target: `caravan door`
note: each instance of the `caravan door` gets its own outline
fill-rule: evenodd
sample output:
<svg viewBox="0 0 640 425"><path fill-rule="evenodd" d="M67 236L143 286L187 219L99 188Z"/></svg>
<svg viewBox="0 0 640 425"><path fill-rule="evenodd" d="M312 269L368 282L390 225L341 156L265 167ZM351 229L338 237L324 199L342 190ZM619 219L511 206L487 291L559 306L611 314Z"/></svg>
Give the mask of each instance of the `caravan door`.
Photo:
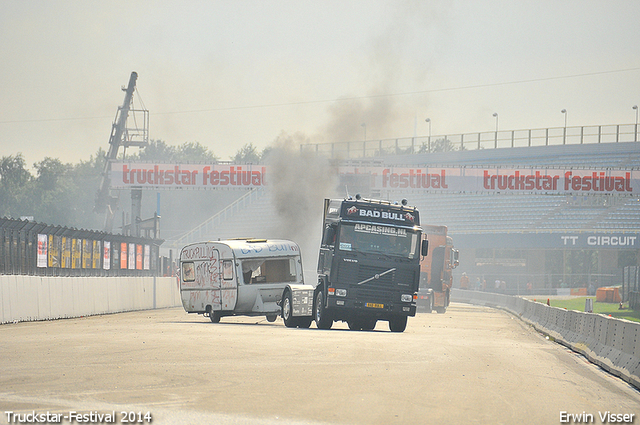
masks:
<svg viewBox="0 0 640 425"><path fill-rule="evenodd" d="M235 309L237 302L238 295L237 292L238 290L237 277L234 272L234 263L233 259L223 259L221 263L222 270L221 277L221 309L225 311L231 311Z"/></svg>
<svg viewBox="0 0 640 425"><path fill-rule="evenodd" d="M232 260L221 260L220 251L209 244L196 244L183 249L181 261L181 295L184 308L189 312L197 312L234 310L237 298L237 286L235 279Z"/></svg>

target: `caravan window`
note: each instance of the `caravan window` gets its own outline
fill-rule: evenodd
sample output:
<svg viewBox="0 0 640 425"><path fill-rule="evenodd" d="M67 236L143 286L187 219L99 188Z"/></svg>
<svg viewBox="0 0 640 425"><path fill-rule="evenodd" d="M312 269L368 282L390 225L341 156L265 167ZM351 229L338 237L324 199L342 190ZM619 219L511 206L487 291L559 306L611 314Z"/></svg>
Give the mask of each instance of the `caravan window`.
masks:
<svg viewBox="0 0 640 425"><path fill-rule="evenodd" d="M230 260L227 260L223 261L223 279L226 280L232 280L233 278L233 262Z"/></svg>
<svg viewBox="0 0 640 425"><path fill-rule="evenodd" d="M296 267L294 258L280 258L276 259L249 259L242 261L242 267L244 282L246 284L277 283L288 282L295 282L297 279Z"/></svg>
<svg viewBox="0 0 640 425"><path fill-rule="evenodd" d="M192 262L185 262L183 263L182 264L182 273L183 281L186 282L190 282L195 281L194 263Z"/></svg>

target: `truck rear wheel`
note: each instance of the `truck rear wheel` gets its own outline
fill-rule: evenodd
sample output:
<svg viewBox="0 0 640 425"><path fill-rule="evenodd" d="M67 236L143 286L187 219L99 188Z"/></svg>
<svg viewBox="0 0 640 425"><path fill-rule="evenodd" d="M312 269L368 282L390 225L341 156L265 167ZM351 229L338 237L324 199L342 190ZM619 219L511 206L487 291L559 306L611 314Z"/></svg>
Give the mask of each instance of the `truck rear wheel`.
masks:
<svg viewBox="0 0 640 425"><path fill-rule="evenodd" d="M281 313L285 326L290 328L294 328L298 326L297 318L293 318L292 305L292 296L291 291L287 290L283 299L282 304L282 309Z"/></svg>
<svg viewBox="0 0 640 425"><path fill-rule="evenodd" d="M316 294L314 306L314 315L316 326L320 329L330 329L333 323L333 319L331 318L329 313L325 307L324 302L324 296L322 288Z"/></svg>
<svg viewBox="0 0 640 425"><path fill-rule="evenodd" d="M407 321L407 316L397 316L390 319L389 320L389 327L390 331L395 332L402 332L406 329Z"/></svg>
<svg viewBox="0 0 640 425"><path fill-rule="evenodd" d="M209 314L210 319L212 323L219 323L220 321L221 316L219 312L216 312L210 311Z"/></svg>
<svg viewBox="0 0 640 425"><path fill-rule="evenodd" d="M308 329L313 321L313 318L311 317L299 317L298 320L298 327L300 328L304 328Z"/></svg>

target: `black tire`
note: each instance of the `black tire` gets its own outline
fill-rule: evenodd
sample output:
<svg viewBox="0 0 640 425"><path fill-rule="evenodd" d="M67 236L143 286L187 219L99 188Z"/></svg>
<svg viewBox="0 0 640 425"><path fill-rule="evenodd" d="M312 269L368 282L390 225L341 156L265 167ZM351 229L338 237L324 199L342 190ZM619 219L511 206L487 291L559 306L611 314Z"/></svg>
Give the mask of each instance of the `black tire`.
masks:
<svg viewBox="0 0 640 425"><path fill-rule="evenodd" d="M446 311L446 307L436 307L435 309L438 314L444 314Z"/></svg>
<svg viewBox="0 0 640 425"><path fill-rule="evenodd" d="M407 316L397 316L390 319L389 320L389 327L390 331L395 332L402 332L406 329L407 321Z"/></svg>
<svg viewBox="0 0 640 425"><path fill-rule="evenodd" d="M298 327L300 328L304 328L308 329L313 321L313 318L311 317L299 317L298 320Z"/></svg>
<svg viewBox="0 0 640 425"><path fill-rule="evenodd" d="M212 323L219 323L220 321L221 316L219 312L214 312L210 311L209 314L210 319Z"/></svg>
<svg viewBox="0 0 640 425"><path fill-rule="evenodd" d="M358 320L349 320L351 321L347 321L348 326L350 330L358 331L363 329L363 325L362 321Z"/></svg>
<svg viewBox="0 0 640 425"><path fill-rule="evenodd" d="M314 317L316 324L317 328L326 330L332 328L333 320L330 316L324 305L324 296L322 288L317 292L315 299L314 308Z"/></svg>
<svg viewBox="0 0 640 425"><path fill-rule="evenodd" d="M362 322L362 330L365 331L373 331L377 323L377 320L375 319L369 319Z"/></svg>
<svg viewBox="0 0 640 425"><path fill-rule="evenodd" d="M291 291L287 290L283 298L281 308L281 315L283 319L285 326L290 328L294 328L298 326L298 319L293 317L292 306L292 296Z"/></svg>
<svg viewBox="0 0 640 425"><path fill-rule="evenodd" d="M266 320L271 323L276 321L277 319L277 315L275 314L270 314L266 316Z"/></svg>

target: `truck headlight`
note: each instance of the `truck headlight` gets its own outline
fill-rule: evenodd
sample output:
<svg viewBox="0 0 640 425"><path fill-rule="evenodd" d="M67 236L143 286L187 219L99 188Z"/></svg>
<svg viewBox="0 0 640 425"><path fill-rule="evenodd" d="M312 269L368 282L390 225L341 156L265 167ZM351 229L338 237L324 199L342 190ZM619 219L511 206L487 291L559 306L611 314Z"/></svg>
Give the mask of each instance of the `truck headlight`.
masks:
<svg viewBox="0 0 640 425"><path fill-rule="evenodd" d="M335 295L341 297L346 297L347 295L347 290L345 289L336 289L335 291Z"/></svg>
<svg viewBox="0 0 640 425"><path fill-rule="evenodd" d="M412 302L413 298L414 297L410 294L402 294L401 297L401 301L404 302Z"/></svg>

